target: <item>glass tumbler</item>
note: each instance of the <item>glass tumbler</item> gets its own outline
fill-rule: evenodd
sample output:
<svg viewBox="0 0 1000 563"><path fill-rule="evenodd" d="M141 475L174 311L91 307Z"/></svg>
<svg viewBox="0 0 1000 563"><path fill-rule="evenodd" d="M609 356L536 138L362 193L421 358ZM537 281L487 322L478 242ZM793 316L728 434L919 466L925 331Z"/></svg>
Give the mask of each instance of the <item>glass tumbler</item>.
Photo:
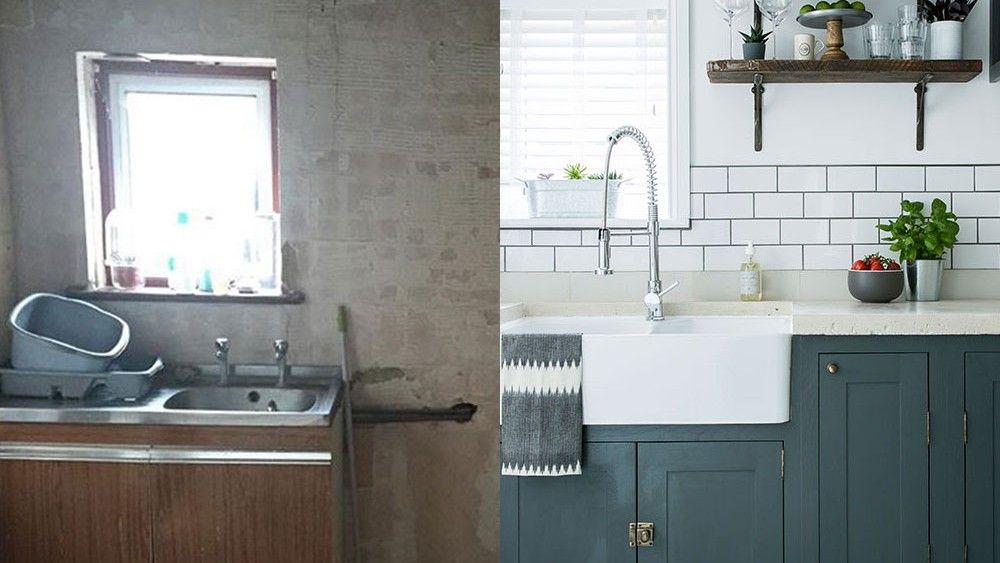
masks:
<svg viewBox="0 0 1000 563"><path fill-rule="evenodd" d="M899 20L897 30L897 39L899 46L899 52L902 59L917 60L924 58L925 47L929 24L921 15L916 5L907 4L898 8Z"/></svg>
<svg viewBox="0 0 1000 563"><path fill-rule="evenodd" d="M863 35L868 55L870 59L890 59L892 56L894 43L895 31L896 26L889 24L872 24L864 28Z"/></svg>

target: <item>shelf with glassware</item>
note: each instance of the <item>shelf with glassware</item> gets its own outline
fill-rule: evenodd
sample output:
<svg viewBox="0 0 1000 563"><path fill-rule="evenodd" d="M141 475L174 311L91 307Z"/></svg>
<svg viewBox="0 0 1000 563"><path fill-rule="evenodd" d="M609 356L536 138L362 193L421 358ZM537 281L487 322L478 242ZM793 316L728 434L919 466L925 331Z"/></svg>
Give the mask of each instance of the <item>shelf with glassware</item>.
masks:
<svg viewBox="0 0 1000 563"><path fill-rule="evenodd" d="M809 34L796 35L795 60L735 59L708 61L707 72L710 82L718 84L753 84L751 91L754 97L754 149L762 151L762 101L766 83L915 83L916 101L916 151L924 149L924 109L929 82L961 83L970 81L982 72L982 60L961 60L960 41L956 59L952 55L933 60L923 59L929 19L942 23L948 15L932 11L936 0L924 0L923 13L917 5L906 5L899 8L900 21L895 24L873 24L864 29L865 44L869 59L851 60L843 50L843 28L862 26L871 19L871 14L863 9L815 9L811 5L803 6L797 21L804 27L827 30L826 51L820 60L813 60L815 49L814 38ZM966 5L957 21L962 22L971 8L965 3L955 3ZM760 9L755 5L755 25L759 25Z"/></svg>

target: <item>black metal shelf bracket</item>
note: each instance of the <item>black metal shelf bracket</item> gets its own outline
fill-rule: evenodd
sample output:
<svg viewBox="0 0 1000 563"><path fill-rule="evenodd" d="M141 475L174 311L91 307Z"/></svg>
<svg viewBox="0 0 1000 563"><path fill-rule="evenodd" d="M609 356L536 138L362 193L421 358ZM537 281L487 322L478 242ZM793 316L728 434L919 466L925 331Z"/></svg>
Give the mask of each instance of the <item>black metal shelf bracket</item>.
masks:
<svg viewBox="0 0 1000 563"><path fill-rule="evenodd" d="M754 75L754 84L751 90L754 97L754 151L759 153L762 149L762 99L765 89L763 85L763 75L759 73Z"/></svg>
<svg viewBox="0 0 1000 563"><path fill-rule="evenodd" d="M916 106L916 150L921 152L924 148L925 130L925 102L926 94L928 89L927 85L934 76L931 74L925 74L917 84L914 89L917 95Z"/></svg>

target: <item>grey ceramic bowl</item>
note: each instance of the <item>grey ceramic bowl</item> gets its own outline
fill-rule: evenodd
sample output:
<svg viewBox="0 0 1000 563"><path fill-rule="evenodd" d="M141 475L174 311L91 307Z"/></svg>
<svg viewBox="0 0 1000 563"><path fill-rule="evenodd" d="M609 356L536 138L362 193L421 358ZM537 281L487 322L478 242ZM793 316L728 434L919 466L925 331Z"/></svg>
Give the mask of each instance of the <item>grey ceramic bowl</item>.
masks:
<svg viewBox="0 0 1000 563"><path fill-rule="evenodd" d="M888 303L900 296L904 287L904 278L902 270L863 271L848 270L848 289L853 297L863 302L874 303Z"/></svg>

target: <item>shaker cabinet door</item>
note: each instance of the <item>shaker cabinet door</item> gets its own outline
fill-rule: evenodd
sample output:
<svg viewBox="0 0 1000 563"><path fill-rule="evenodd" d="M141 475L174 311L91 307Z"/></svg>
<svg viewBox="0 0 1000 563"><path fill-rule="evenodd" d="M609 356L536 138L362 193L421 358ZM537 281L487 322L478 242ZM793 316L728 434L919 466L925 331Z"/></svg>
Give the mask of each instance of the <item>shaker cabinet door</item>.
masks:
<svg viewBox="0 0 1000 563"><path fill-rule="evenodd" d="M972 563L997 561L1000 556L1000 518L996 517L1000 509L1000 500L995 492L1000 482L1000 353L971 353L966 355L965 392L965 405L967 417L966 476L966 543L968 547L968 561Z"/></svg>
<svg viewBox="0 0 1000 563"><path fill-rule="evenodd" d="M820 354L819 359L819 550L821 563L873 563L926 561L928 556L928 357L921 353L864 353L860 354Z"/></svg>

